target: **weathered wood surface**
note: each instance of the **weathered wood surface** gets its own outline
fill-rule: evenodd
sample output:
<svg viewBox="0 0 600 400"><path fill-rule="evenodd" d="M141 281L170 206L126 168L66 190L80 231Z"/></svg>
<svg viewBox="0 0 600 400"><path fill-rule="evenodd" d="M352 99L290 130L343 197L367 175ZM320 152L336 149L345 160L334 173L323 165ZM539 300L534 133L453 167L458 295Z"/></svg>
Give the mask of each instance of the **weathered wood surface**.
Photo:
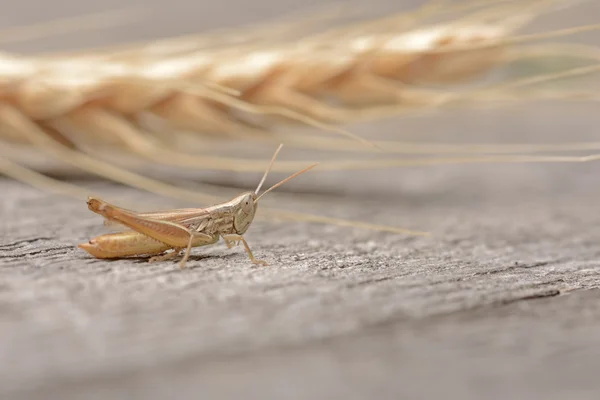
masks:
<svg viewBox="0 0 600 400"><path fill-rule="evenodd" d="M600 242L599 183L600 163L585 164L464 166L412 169L380 173L359 173L355 177L316 174L297 183L295 188L326 186L333 194L301 197L279 192L268 200L269 205L433 231L434 238L413 238L302 223L257 222L247 236L257 256L272 262L269 268L252 267L241 249L227 250L224 245L195 251L187 270L179 271L175 263L146 264L143 260L105 262L92 259L73 246L103 231L100 218L89 212L84 204L45 194L8 180L0 180L0 397L29 399L118 398L159 399L176 393L181 398L379 398L534 399L597 399L600 394L598 375L600 368ZM456 115L453 124L431 123L437 129L477 131L488 135L573 140L574 135L597 137L598 121L592 104L582 108L557 106ZM102 182L89 183L98 194L144 202L143 193ZM407 127L396 121L372 125L370 129ZM180 206L163 198L162 206Z"/></svg>

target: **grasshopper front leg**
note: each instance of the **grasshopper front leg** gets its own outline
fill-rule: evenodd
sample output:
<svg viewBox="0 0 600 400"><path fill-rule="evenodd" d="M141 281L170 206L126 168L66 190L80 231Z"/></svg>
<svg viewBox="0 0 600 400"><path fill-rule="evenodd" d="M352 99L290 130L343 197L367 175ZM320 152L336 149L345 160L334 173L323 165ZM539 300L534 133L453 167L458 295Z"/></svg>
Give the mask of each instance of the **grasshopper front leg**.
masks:
<svg viewBox="0 0 600 400"><path fill-rule="evenodd" d="M231 249L235 246L240 244L240 241L238 240L231 240L227 239L223 236L222 236L226 245L228 249Z"/></svg>
<svg viewBox="0 0 600 400"><path fill-rule="evenodd" d="M158 220L142 216L134 212L117 207L99 199L91 198L88 201L88 206L90 210L101 215L109 220L118 222L130 228L139 233L152 238L171 247L177 255L184 247L186 251L180 266L183 268L189 257L192 247L194 247L216 243L220 237L217 235L212 236L207 234L192 231L183 225L173 222L162 220ZM166 254L163 259L174 257L176 255Z"/></svg>
<svg viewBox="0 0 600 400"><path fill-rule="evenodd" d="M236 242L242 242L249 257L252 263L258 265L266 266L268 265L266 261L256 259L253 254L248 244L242 235L234 234L228 234L222 236L229 248L234 247L229 243Z"/></svg>

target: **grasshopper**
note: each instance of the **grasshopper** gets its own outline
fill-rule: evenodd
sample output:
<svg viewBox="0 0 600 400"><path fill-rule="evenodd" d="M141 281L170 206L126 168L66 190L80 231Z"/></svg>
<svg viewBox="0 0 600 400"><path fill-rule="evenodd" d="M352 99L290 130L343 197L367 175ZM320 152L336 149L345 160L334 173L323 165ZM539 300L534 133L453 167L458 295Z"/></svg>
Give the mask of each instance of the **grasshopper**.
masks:
<svg viewBox="0 0 600 400"><path fill-rule="evenodd" d="M313 164L272 186L260 195L258 194L272 167L279 152L283 145L279 145L255 191L242 193L230 201L204 208L193 208L141 213L117 207L97 198L89 197L87 203L89 209L102 216L109 222L116 222L133 230L123 232L101 235L77 246L97 258L108 259L139 255L154 255L148 260L151 262L169 260L175 258L185 249L185 253L179 267L184 268L193 247L216 244L222 237L230 250L236 244L242 243L252 263L258 265L268 265L265 261L256 259L243 236L250 226L255 216L260 199L267 193L297 176L315 167L318 163Z"/></svg>

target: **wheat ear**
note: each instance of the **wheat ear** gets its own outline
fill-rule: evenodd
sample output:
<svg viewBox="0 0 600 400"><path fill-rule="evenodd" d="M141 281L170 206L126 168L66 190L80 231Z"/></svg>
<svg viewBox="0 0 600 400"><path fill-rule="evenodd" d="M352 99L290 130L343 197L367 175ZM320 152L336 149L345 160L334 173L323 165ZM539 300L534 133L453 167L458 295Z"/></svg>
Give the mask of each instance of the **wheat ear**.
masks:
<svg viewBox="0 0 600 400"><path fill-rule="evenodd" d="M425 83L448 85L471 80L519 56L514 47L535 40L566 35L599 28L592 26L518 37L510 36L544 11L552 2L539 1L527 6L463 3L463 9L479 6L484 8L451 22L415 29L423 20L457 10L434 4L414 12L347 26L304 38L291 50L287 43L259 40L240 44L234 40L216 49L206 44L177 48L176 38L158 47L83 53L61 57L54 55L29 57L5 54L1 59L0 83L3 99L0 103L0 123L4 140L29 145L85 171L159 194L191 199L188 194L98 159L101 146L109 151L124 150L130 155L165 165L244 172L262 170L262 163L254 160L184 152L174 143L181 131L190 131L210 141L244 140L268 143L281 140L295 146L335 150L360 150L357 143L341 140L278 133L274 127L295 121L358 138L335 125L359 120L379 118L386 113L410 113L420 109L435 109L446 105L485 99L494 100L511 98L510 85L464 94L420 88ZM577 162L595 160L589 157L528 156L486 157L479 155L472 157L406 159L348 160L321 162L320 170L346 170L457 163L501 162ZM379 147L396 154L482 153L495 152L489 146L453 147L446 145L424 149L409 148L402 143L378 143ZM146 115L158 118L163 123L153 125L173 135L167 143L145 127L139 118ZM295 171L308 161L280 162L275 171ZM535 151L531 146L498 149L500 153ZM595 53L591 50L579 54L597 60ZM326 100L332 97L337 100L334 106ZM12 164L3 164L6 172Z"/></svg>

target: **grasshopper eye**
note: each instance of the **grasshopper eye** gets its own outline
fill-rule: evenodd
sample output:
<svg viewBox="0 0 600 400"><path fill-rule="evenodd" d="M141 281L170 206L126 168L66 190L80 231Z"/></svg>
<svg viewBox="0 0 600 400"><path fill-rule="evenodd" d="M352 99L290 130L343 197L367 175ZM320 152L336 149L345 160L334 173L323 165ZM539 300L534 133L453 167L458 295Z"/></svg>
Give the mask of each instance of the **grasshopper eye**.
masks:
<svg viewBox="0 0 600 400"><path fill-rule="evenodd" d="M254 204L254 202L251 196L247 196L242 200L241 205L241 207L244 212L244 213L249 214L253 212Z"/></svg>

